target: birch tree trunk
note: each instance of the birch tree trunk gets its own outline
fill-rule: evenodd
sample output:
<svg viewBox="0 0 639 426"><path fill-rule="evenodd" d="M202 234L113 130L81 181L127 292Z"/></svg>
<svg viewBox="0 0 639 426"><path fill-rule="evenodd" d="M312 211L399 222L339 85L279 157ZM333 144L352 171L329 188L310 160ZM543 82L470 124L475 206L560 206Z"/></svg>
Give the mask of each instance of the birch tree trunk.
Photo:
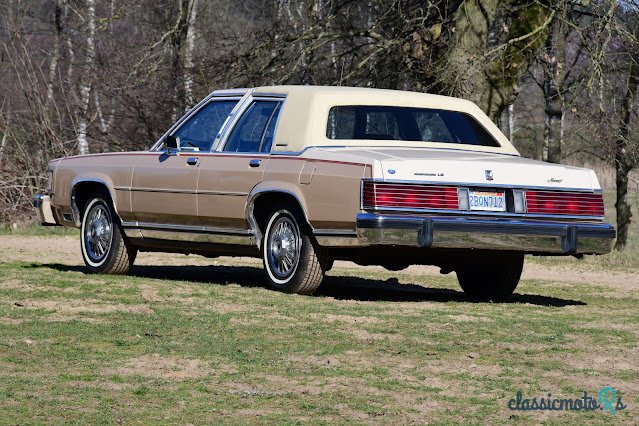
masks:
<svg viewBox="0 0 639 426"><path fill-rule="evenodd" d="M60 48L62 40L63 22L62 23L63 4L63 0L57 0L54 13L55 31L53 45L53 50L51 60L49 66L49 76L47 84L47 95L46 104L48 109L51 105L53 100L54 90L54 83L56 76L60 54Z"/></svg>
<svg viewBox="0 0 639 426"><path fill-rule="evenodd" d="M173 99L174 99L171 117L171 121L175 121L184 111L188 109L187 97L185 91L187 86L186 79L188 76L188 72L186 68L186 56L188 55L187 36L189 32L189 23L191 19L192 4L198 0L177 0L179 9L174 26L168 32L170 44L169 48L171 53L171 66L174 80Z"/></svg>
<svg viewBox="0 0 639 426"><path fill-rule="evenodd" d="M615 245L616 250L622 251L626 249L629 227L631 222L632 214L628 198L629 174L634 165L629 148L628 139L630 135L630 123L633 112L633 108L636 98L636 93L639 83L639 66L632 60L629 68L625 94L622 100L619 131L615 146L616 196L616 201L617 239Z"/></svg>
<svg viewBox="0 0 639 426"><path fill-rule="evenodd" d="M194 83L194 77L193 73L194 67L194 55L196 39L196 27L198 0L191 0L189 7L189 15L187 23L188 27L186 37L186 43L184 59L184 74L183 74L185 98L185 110L187 110L194 105L193 89Z"/></svg>
<svg viewBox="0 0 639 426"><path fill-rule="evenodd" d="M83 74L81 78L80 84L76 131L78 143L78 151L80 155L89 153L89 146L87 136L87 132L90 119L89 114L89 106L92 81L94 74L95 46L96 23L95 6L95 0L86 0L87 23L86 36L86 52L83 70Z"/></svg>
<svg viewBox="0 0 639 426"><path fill-rule="evenodd" d="M516 128L516 120L514 108L514 104L512 102L508 107L508 118L509 122L508 126L509 134L509 139L512 143L514 139L514 135Z"/></svg>
<svg viewBox="0 0 639 426"><path fill-rule="evenodd" d="M0 164L2 164L2 162L6 145L7 138L8 138L7 134L7 130L6 129L4 130L2 138L0 142Z"/></svg>
<svg viewBox="0 0 639 426"><path fill-rule="evenodd" d="M102 107L102 98L100 94L100 89L101 85L96 83L92 86L93 93L93 97L97 118L98 127L102 135L106 136L108 135L115 116L115 102L111 98L111 108L108 117L105 117ZM116 7L116 0L111 0L110 5L110 13L111 15L107 29L109 36L112 37L113 33L114 20Z"/></svg>

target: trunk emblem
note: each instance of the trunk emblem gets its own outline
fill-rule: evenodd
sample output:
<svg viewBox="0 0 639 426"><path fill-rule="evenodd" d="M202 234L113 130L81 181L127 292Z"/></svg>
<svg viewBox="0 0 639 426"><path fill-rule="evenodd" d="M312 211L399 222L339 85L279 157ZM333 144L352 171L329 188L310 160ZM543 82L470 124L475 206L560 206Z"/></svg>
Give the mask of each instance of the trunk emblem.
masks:
<svg viewBox="0 0 639 426"><path fill-rule="evenodd" d="M489 181L494 181L493 174L492 170L485 170L485 179Z"/></svg>
<svg viewBox="0 0 639 426"><path fill-rule="evenodd" d="M388 169L388 173L390 174L394 174L397 172L393 169Z"/></svg>

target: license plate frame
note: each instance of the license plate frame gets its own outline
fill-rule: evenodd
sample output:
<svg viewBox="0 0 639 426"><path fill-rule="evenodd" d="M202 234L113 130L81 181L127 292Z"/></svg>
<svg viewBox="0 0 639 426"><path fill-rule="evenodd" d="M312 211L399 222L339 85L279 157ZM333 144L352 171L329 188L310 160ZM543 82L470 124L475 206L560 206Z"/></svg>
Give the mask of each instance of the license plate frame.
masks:
<svg viewBox="0 0 639 426"><path fill-rule="evenodd" d="M472 211L505 212L506 210L506 200L505 191L493 190L476 190L470 189L468 193L469 201L469 209Z"/></svg>

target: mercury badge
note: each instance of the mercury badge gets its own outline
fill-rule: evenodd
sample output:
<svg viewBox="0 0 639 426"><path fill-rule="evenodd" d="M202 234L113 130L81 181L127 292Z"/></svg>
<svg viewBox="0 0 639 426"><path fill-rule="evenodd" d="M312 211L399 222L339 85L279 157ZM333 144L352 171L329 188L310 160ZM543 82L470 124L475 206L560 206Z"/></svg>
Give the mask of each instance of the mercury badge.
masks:
<svg viewBox="0 0 639 426"><path fill-rule="evenodd" d="M488 181L494 181L493 174L492 170L485 170L485 179Z"/></svg>

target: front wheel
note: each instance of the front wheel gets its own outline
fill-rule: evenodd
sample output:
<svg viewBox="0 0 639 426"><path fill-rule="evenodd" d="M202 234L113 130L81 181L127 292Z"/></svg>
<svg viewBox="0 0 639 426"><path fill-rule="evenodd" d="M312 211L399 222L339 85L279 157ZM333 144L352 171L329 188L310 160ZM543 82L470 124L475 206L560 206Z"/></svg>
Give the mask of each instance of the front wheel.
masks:
<svg viewBox="0 0 639 426"><path fill-rule="evenodd" d="M507 299L515 290L519 282L523 268L524 260L524 253L515 253L505 252L497 254L473 256L461 266L456 269L458 280L464 292L472 298L478 300L495 300L495 301Z"/></svg>
<svg viewBox="0 0 639 426"><path fill-rule="evenodd" d="M328 265L326 250L318 245L314 240L307 229L302 225L292 210L286 207L274 209L269 216L262 244L262 254L264 266L270 286L277 290L291 293L304 294L312 294L319 286L323 280L325 271Z"/></svg>
<svg viewBox="0 0 639 426"><path fill-rule="evenodd" d="M84 211L81 227L81 249L84 262L89 271L93 273L101 273L117 275L124 275L128 273L136 257L137 250L128 245L118 223L114 218L111 207L104 197L97 196L88 202Z"/></svg>

